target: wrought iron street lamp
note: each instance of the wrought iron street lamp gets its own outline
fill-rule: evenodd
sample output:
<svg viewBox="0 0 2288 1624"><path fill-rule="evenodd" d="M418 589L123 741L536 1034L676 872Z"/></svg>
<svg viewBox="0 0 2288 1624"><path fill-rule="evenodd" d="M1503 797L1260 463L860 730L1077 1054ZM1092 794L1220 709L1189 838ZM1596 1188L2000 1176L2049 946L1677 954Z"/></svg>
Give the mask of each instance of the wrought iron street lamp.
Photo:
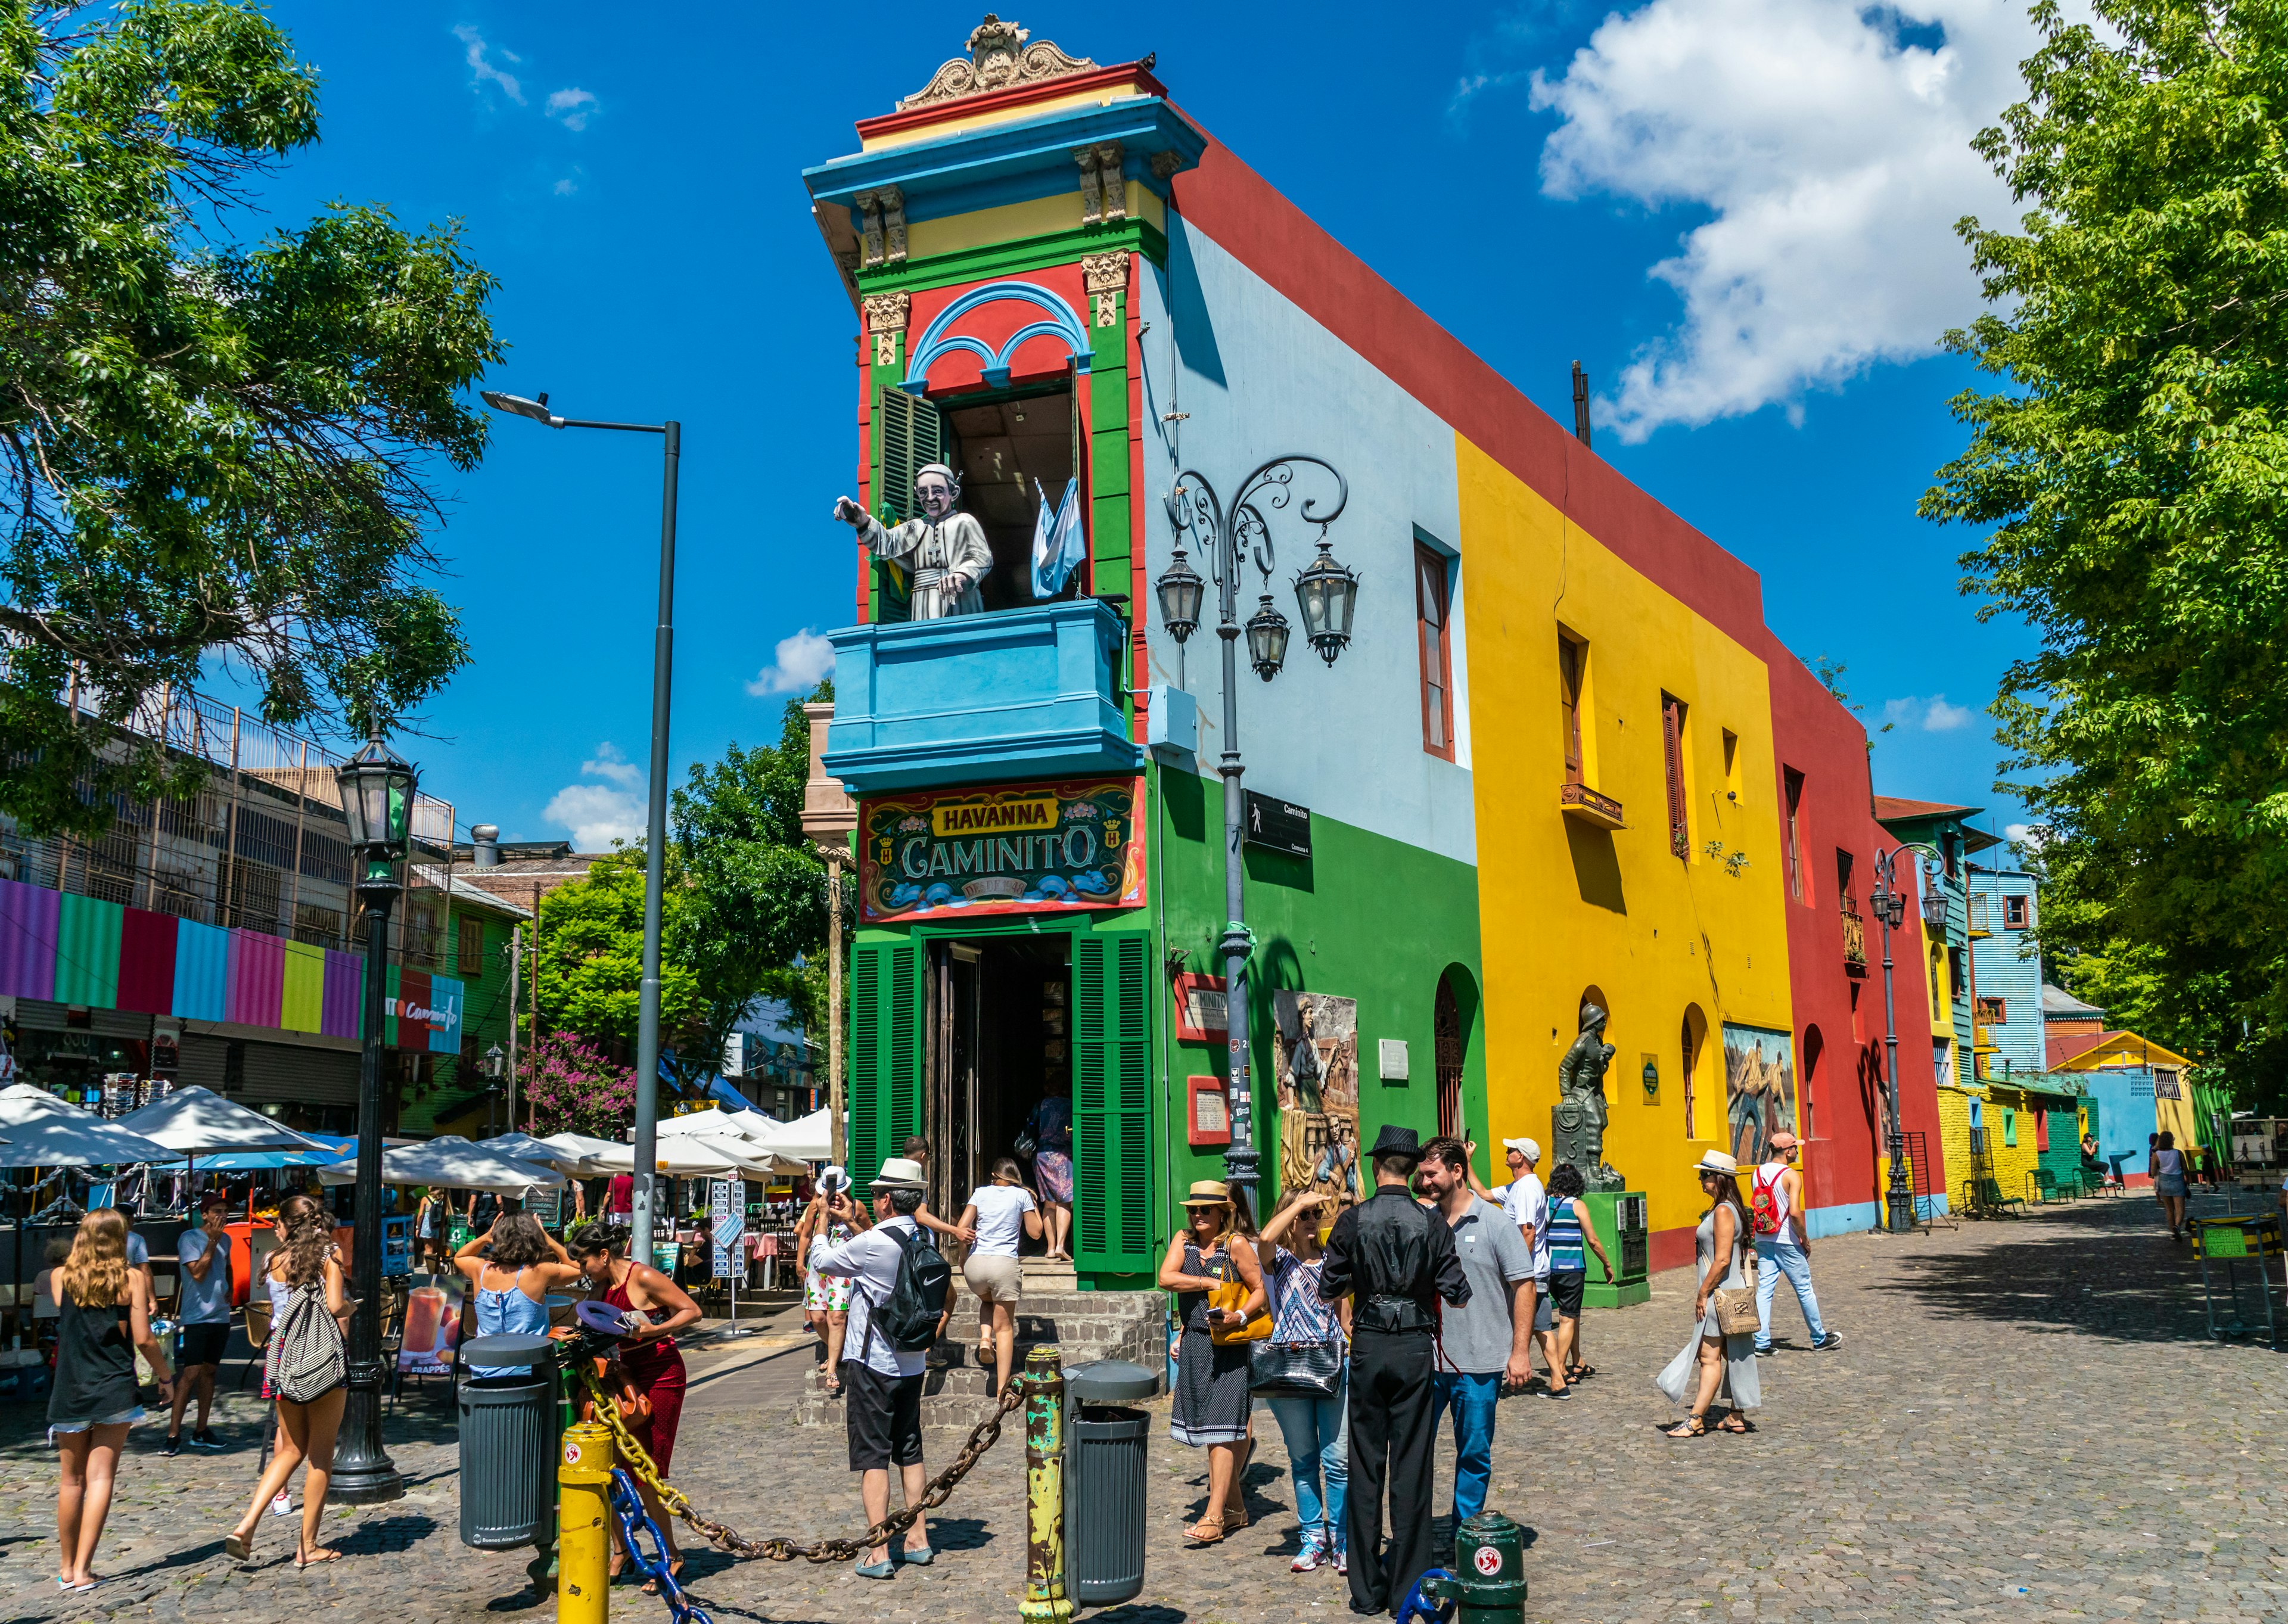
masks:
<svg viewBox="0 0 2288 1624"><path fill-rule="evenodd" d="M1226 967L1227 1078L1231 1139L1224 1155L1227 1182L1251 1190L1258 1181L1258 1153L1252 1134L1246 964L1254 939L1245 923L1242 848L1243 763L1237 744L1238 595L1243 569L1251 561L1266 589L1243 629L1251 668L1267 683L1283 668L1291 628L1267 590L1275 556L1269 518L1290 509L1301 524L1316 526L1319 556L1294 583L1307 635L1331 665L1349 638L1358 578L1332 559L1325 533L1347 503L1347 482L1333 464L1314 456L1289 456L1266 462L1239 483L1230 504L1223 504L1206 479L1189 470L1180 474L1165 502L1176 540L1175 558L1155 582L1164 628L1181 649L1198 623L1204 582L1186 558L1185 538L1196 543L1218 591L1218 634L1222 642L1223 748L1219 768L1223 785L1227 920L1218 947ZM1331 506L1300 494L1295 481L1314 469L1334 483Z"/></svg>
<svg viewBox="0 0 2288 1624"><path fill-rule="evenodd" d="M382 1097L389 916L399 889L397 865L408 856L417 771L388 749L376 717L368 742L336 772L351 845L359 866L355 891L365 915L367 942L351 1271L356 1305L350 1322L346 1398L330 1490L330 1498L346 1504L377 1503L401 1497L404 1485L381 1439L380 1379Z"/></svg>
<svg viewBox="0 0 2288 1624"><path fill-rule="evenodd" d="M1875 881L1870 904L1881 931L1886 1017L1886 1056L1884 1072L1889 1168L1886 1194L1886 1228L1893 1233L1903 1233L1916 1227L1914 1199L1907 1166L1901 1114L1892 932L1904 925L1906 898L1897 887L1896 859L1911 849L1936 857L1935 849L1919 843L1907 843L1887 851L1877 847L1873 864ZM1922 917L1942 929L1946 917L1946 896L1927 869L1922 891Z"/></svg>
<svg viewBox="0 0 2288 1624"><path fill-rule="evenodd" d="M481 396L492 408L536 421L555 429L576 428L662 434L663 438L663 485L646 845L646 883L634 1116L631 1257L650 1263L654 1223L660 1028L662 923L672 654L672 624L680 424L675 419L658 424L568 419L549 411L545 392L532 400L485 390Z"/></svg>

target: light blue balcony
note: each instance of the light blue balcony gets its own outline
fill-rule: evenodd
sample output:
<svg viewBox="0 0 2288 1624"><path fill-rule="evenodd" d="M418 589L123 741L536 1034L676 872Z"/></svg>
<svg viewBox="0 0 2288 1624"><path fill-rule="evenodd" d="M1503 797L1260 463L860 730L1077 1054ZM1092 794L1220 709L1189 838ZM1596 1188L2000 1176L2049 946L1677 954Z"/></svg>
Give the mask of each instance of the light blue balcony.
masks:
<svg viewBox="0 0 2288 1624"><path fill-rule="evenodd" d="M836 708L822 765L856 796L963 784L1043 780L1139 771L1145 753L1131 738L1113 684L1124 647L1122 622L1110 606L1092 598L933 621L859 626L829 633L836 650Z"/></svg>

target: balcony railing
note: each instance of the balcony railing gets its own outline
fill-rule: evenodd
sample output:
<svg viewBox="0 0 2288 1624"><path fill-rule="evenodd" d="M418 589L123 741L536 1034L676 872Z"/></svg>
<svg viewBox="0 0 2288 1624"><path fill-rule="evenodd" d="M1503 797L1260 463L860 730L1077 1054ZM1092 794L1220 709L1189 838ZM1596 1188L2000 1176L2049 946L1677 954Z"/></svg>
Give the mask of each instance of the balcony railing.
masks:
<svg viewBox="0 0 2288 1624"><path fill-rule="evenodd" d="M1560 809L1566 815L1605 830L1618 830L1625 828L1622 803L1582 784L1569 782L1561 787Z"/></svg>
<svg viewBox="0 0 2288 1624"><path fill-rule="evenodd" d="M1863 977L1867 972L1866 931L1863 918L1853 909L1844 909L1840 915L1843 934L1845 963L1848 974Z"/></svg>
<svg viewBox="0 0 2288 1624"><path fill-rule="evenodd" d="M1126 645L1123 621L1109 606L1092 598L937 620L861 626L829 633L836 650L836 707L821 765L856 796L963 784L1040 780L1139 771L1145 753L1131 736L1115 681Z"/></svg>

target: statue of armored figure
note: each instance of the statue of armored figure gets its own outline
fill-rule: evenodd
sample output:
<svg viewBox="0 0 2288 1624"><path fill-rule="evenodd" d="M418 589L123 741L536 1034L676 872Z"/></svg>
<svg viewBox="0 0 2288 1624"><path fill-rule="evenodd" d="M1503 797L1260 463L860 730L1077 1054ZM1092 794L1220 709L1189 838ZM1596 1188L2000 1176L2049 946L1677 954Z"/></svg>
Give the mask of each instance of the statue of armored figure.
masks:
<svg viewBox="0 0 2288 1624"><path fill-rule="evenodd" d="M873 558L900 564L911 576L910 620L920 621L984 612L979 584L994 566L995 558L979 520L957 508L960 492L959 479L948 465L933 462L918 471L913 488L922 515L887 527L848 496L838 499L833 516L856 528L859 542Z"/></svg>
<svg viewBox="0 0 2288 1624"><path fill-rule="evenodd" d="M1553 1110L1553 1165L1569 1161L1582 1174L1586 1190L1594 1192L1624 1190L1625 1179L1603 1160L1603 1142L1609 1115L1602 1081L1617 1050L1601 1038L1609 1016L1595 1004L1585 1004L1580 1012L1580 1033L1561 1061L1559 1070L1560 1102Z"/></svg>

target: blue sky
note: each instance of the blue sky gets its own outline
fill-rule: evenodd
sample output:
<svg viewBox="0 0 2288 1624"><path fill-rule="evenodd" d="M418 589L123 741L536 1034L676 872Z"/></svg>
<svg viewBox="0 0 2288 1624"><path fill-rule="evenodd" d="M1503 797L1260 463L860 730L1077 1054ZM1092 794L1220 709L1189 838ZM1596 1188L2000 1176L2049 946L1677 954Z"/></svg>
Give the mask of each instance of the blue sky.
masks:
<svg viewBox="0 0 2288 1624"><path fill-rule="evenodd" d="M1569 423L1569 363L1578 357L1600 394L1600 452L1762 574L1768 621L1799 654L1834 659L1873 727L1878 790L1988 806L1998 829L2022 814L1998 792L1988 705L2003 665L2030 645L2021 625L1978 622L1954 560L1972 538L1917 519L1916 497L1963 440L1944 403L1973 376L1935 338L1978 308L1953 219L2007 205L1963 142L2011 98L2026 25L2008 6L1938 0L1914 14L1821 0L1650 0L1623 12L1455 4L1396 27L1386 7L1170 4L1140 12L1028 4L1015 20L1071 52L1110 63L1150 52L1177 102L1545 408ZM853 318L807 211L799 170L856 147L851 124L919 87L978 21L972 6L872 4L858 27L816 28L821 13L719 5L665 28L617 4L354 6L292 0L274 12L322 76L322 140L272 178L266 206L295 224L333 198L385 202L409 227L458 218L470 254L501 281L492 314L511 353L489 383L577 415L684 423L674 769L775 735L786 682L781 643L852 619L852 548L830 508L854 480ZM638 821L647 733L658 495L657 442L502 421L481 470L447 480L449 523L437 538L475 655L424 717L425 786L514 839L588 836Z"/></svg>

